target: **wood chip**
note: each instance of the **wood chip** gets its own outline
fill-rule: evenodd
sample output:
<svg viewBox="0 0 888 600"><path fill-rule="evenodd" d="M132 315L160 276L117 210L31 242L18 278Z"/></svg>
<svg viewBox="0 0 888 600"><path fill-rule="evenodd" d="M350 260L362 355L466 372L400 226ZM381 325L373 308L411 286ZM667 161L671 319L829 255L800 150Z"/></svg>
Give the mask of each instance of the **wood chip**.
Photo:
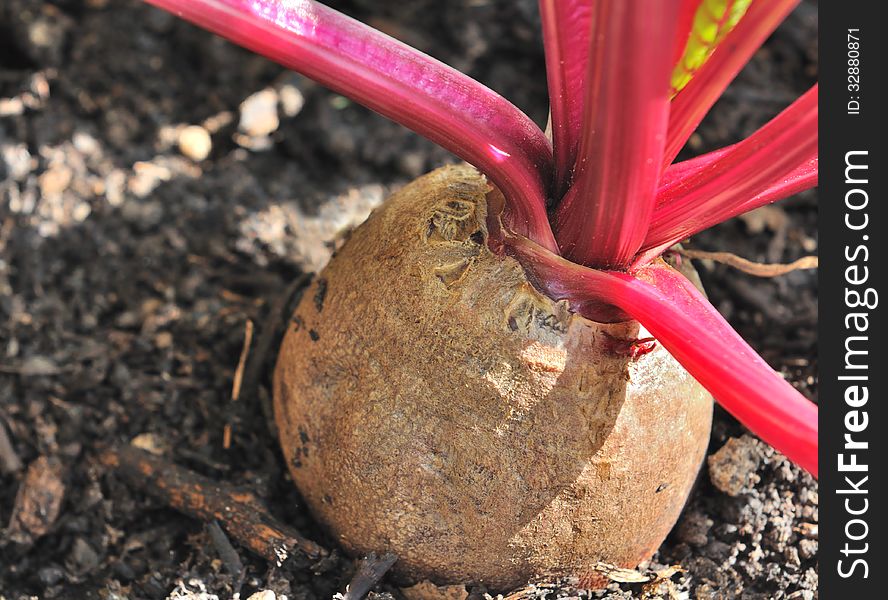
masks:
<svg viewBox="0 0 888 600"><path fill-rule="evenodd" d="M65 491L65 486L62 479L63 464L56 458L41 456L30 465L16 497L8 530L9 537L18 543L29 544L49 531L59 515Z"/></svg>
<svg viewBox="0 0 888 600"><path fill-rule="evenodd" d="M653 580L652 576L644 574L634 569L628 569L619 567L615 565L603 562L599 562L592 568L606 577L611 581L619 583L647 583Z"/></svg>
<svg viewBox="0 0 888 600"><path fill-rule="evenodd" d="M667 567L658 571L649 571L644 573L634 569L629 569L623 568L604 562L599 562L592 568L606 577L611 581L618 583L645 584L654 583L671 578L674 574L685 571L682 567L675 565Z"/></svg>

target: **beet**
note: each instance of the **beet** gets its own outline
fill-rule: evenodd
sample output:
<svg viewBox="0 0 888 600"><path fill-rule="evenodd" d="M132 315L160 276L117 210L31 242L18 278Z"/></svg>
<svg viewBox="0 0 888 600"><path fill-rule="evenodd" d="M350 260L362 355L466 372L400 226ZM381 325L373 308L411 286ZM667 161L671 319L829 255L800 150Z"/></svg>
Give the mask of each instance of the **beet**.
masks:
<svg viewBox="0 0 888 600"><path fill-rule="evenodd" d="M645 354L628 351L633 341L647 335L637 322L602 324L583 318L534 289L517 260L491 252L486 243L487 180L471 167L444 167L411 183L389 199L353 235L306 292L293 317L277 363L274 389L276 417L288 466L312 513L351 554L392 551L400 556L394 571L401 582L474 583L505 591L542 577L571 576L592 587L603 582L594 568L599 561L632 568L653 554L674 524L694 482L708 443L712 413L712 397L659 345Z"/></svg>

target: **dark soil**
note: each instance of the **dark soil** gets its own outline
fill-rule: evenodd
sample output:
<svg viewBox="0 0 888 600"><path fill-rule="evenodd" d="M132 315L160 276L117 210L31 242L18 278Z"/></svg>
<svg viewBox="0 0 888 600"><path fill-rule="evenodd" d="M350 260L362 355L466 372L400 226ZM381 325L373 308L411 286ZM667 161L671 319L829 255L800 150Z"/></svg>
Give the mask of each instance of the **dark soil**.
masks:
<svg viewBox="0 0 888 600"><path fill-rule="evenodd" d="M241 399L232 403L232 381L248 320L255 324L254 345L273 333L283 293L301 274L318 268L335 245L335 232L358 222L387 191L454 157L409 132L297 76L152 8L130 0L4 0L0 8L0 460L0 598L185 598L184 588L230 597L238 584L213 530L128 487L96 460L101 447L134 441L204 475L252 489L269 504L273 514L330 547L336 545L312 524L287 476L263 412L274 351L252 356ZM655 584L614 583L605 598L816 598L817 488L813 480L749 436L731 417L717 413L709 464L680 523L648 568L679 565L684 569ZM499 90L541 123L545 120L546 98L535 1L382 2L330 3L431 53ZM808 270L772 280L755 279L720 266L700 265L712 301L767 360L812 399L817 395L816 273ZM738 140L772 116L817 80L816 4L804 3L755 58L693 138L688 155ZM737 219L694 238L691 247L730 251L753 260L786 262L817 251L816 192L808 192L747 218ZM246 570L240 597L264 588L302 600L325 600L344 588L354 566L341 558L319 575L307 565L280 571L236 546ZM49 497L18 501L41 509L33 514L11 515L31 464ZM211 135L212 149L205 160L192 161L201 151L199 139L176 146L181 125L202 124ZM257 100L239 108L244 99L268 87L279 102L280 120ZM529 597L583 594L555 584L527 589ZM253 115L245 133L237 130L242 111ZM231 447L223 449L225 424L234 427Z"/></svg>

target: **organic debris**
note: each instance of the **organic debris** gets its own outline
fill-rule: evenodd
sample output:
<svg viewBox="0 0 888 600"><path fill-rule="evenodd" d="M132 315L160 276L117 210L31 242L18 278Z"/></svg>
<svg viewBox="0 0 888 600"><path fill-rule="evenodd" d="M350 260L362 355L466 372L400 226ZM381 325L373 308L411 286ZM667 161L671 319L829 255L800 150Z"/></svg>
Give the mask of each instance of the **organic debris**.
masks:
<svg viewBox="0 0 888 600"><path fill-rule="evenodd" d="M253 493L237 489L227 484L212 481L202 476L164 461L156 456L129 446L102 452L101 462L119 473L131 485L162 500L172 507L194 518L207 522L218 521L243 546L271 563L281 566L291 558L295 550L314 562L329 557L329 551L303 536L293 528L281 523L267 512Z"/></svg>
<svg viewBox="0 0 888 600"><path fill-rule="evenodd" d="M65 485L62 479L63 473L63 463L55 457L41 456L30 464L25 477L18 492L9 525L8 533L11 539L22 544L29 544L49 532L59 515L65 491Z"/></svg>

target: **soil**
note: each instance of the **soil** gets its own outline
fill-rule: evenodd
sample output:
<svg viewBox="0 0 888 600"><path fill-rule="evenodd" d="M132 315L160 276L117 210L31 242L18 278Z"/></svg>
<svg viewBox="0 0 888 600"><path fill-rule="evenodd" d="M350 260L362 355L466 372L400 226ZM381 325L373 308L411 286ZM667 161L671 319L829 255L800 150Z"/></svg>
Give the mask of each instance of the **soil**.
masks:
<svg viewBox="0 0 888 600"><path fill-rule="evenodd" d="M217 527L188 518L127 485L98 462L101 449L131 441L204 475L250 489L265 501L274 515L330 548L336 547L311 521L287 475L266 415L279 316L306 273L317 270L344 236L388 191L454 157L415 135L298 76L139 2L119 0L7 0L0 5L0 512L0 598L226 598L266 590L302 600L323 600L344 589L355 567L347 558L278 569L234 545L244 570L239 574ZM643 573L661 573L654 582L617 572L608 591L590 594L561 581L519 590L526 597L811 599L817 597L817 482L749 435L730 417L718 410L707 465L678 525ZM542 123L548 109L535 1L469 0L406 3L357 1L329 3L413 44L490 85ZM755 348L809 398L817 398L816 271L799 271L774 279L757 279L705 261L698 266L712 301ZM817 4L805 1L772 37L713 110L685 151L685 157L735 141L752 131L817 81ZM693 248L728 251L757 261L786 262L817 251L816 190L704 232L689 243ZM240 399L232 401L232 384L249 321L255 330ZM400 595L384 580L374 593Z"/></svg>

